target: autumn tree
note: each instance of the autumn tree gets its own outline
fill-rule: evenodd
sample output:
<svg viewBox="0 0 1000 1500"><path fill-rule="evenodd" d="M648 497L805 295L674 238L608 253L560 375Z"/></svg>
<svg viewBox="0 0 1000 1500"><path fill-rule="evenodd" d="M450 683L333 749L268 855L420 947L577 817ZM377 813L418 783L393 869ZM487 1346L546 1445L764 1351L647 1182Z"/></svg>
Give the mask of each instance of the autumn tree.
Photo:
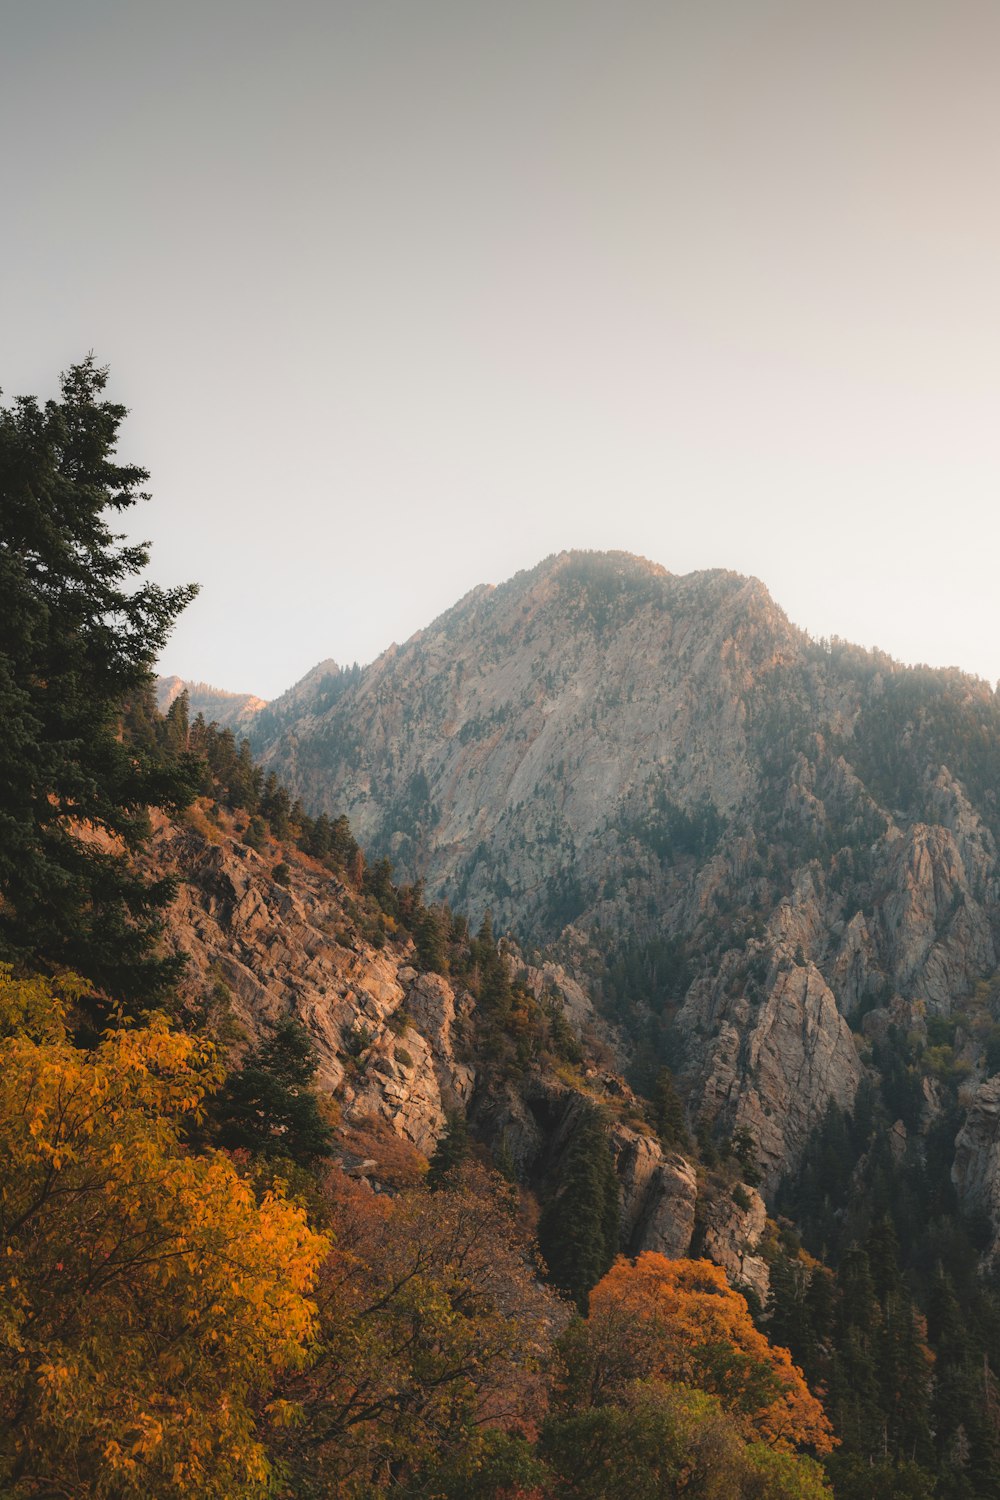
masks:
<svg viewBox="0 0 1000 1500"><path fill-rule="evenodd" d="M783 1451L808 1446L821 1455L834 1447L831 1424L786 1349L771 1345L753 1323L745 1300L728 1286L724 1270L707 1261L675 1260L647 1251L633 1264L621 1257L591 1293L586 1345L574 1362L573 1381L587 1381L595 1404L635 1379L653 1377L690 1384L717 1396L726 1410L738 1420L745 1435Z"/></svg>
<svg viewBox="0 0 1000 1500"><path fill-rule="evenodd" d="M581 1500L660 1500L664 1496L683 1495L688 1500L828 1500L830 1493L819 1465L802 1457L778 1451L762 1442L749 1442L718 1397L686 1385L650 1380L629 1382L612 1404L557 1407L544 1426L538 1451L555 1475L559 1495Z"/></svg>
<svg viewBox="0 0 1000 1500"><path fill-rule="evenodd" d="M323 1269L318 1293L321 1327L316 1360L308 1371L287 1381L282 1395L301 1411L301 1421L275 1435L282 1457L303 1492L317 1497L380 1493L390 1485L396 1493L450 1493L443 1488L421 1489L422 1475L452 1473L457 1493L486 1494L486 1490L461 1490L461 1473L489 1452L497 1465L502 1451L517 1469L525 1455L516 1443L505 1446L500 1437L532 1434L544 1410L545 1392L541 1367L552 1332L566 1319L557 1300L540 1286L528 1239L515 1220L513 1190L500 1178L468 1162L453 1170L435 1193L416 1188L392 1198L370 1192L334 1169L327 1180L327 1214L336 1247Z"/></svg>
<svg viewBox="0 0 1000 1500"><path fill-rule="evenodd" d="M161 910L172 892L170 881L152 881L138 873L130 857L147 832L150 805L177 805L191 796L191 767L182 760L157 765L119 734L124 701L144 688L174 620L196 591L190 585L167 590L139 578L149 558L146 545L129 545L113 528L115 518L144 499L145 470L114 460L124 407L101 398L108 375L89 358L63 375L60 398L43 404L28 396L0 409L0 720L0 956L36 967L48 961L75 968L96 986L126 1002L155 996L172 980L177 965L152 953Z"/></svg>
<svg viewBox="0 0 1000 1500"><path fill-rule="evenodd" d="M329 1242L308 1227L304 1213L273 1187L258 1199L225 1155L193 1155L180 1144L184 1124L196 1118L220 1074L210 1043L173 1031L163 1018L110 1031L90 1052L74 1048L67 1039L66 1008L75 990L64 982L60 993L42 979L14 980L8 969L0 973L0 1250L0 1487L7 1496L217 1497L222 1500L259 1493L270 1471L255 1411L279 1372L304 1363L317 1314L308 1297Z"/></svg>

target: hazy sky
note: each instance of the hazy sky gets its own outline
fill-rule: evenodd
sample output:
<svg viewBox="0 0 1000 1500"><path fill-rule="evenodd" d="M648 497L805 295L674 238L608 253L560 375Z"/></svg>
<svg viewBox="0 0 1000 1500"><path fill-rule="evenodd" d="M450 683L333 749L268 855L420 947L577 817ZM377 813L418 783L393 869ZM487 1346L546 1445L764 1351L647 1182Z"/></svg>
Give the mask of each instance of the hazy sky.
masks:
<svg viewBox="0 0 1000 1500"><path fill-rule="evenodd" d="M139 520L161 582L200 580L203 594L176 629L163 669L235 689L275 695L323 656L364 661L426 623L478 582L501 579L562 547L627 548L679 572L719 565L758 575L798 625L881 646L898 656L1000 676L1000 7L992 0L774 0L606 0L284 0L0 0L1 384L6 394L52 392L59 370L91 349L112 367L112 393L130 406L127 452L151 469L154 498Z"/></svg>

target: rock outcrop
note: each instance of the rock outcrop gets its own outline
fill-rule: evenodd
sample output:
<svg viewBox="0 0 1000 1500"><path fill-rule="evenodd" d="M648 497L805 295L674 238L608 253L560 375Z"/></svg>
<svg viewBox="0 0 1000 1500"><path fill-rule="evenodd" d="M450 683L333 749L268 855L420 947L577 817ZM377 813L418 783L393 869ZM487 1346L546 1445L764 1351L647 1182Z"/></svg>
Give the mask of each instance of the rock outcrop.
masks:
<svg viewBox="0 0 1000 1500"><path fill-rule="evenodd" d="M982 1083L975 1093L969 1105L966 1120L957 1138L952 1176L963 1211L986 1214L994 1227L993 1256L1000 1250L1000 1076L994 1076Z"/></svg>
<svg viewBox="0 0 1000 1500"><path fill-rule="evenodd" d="M473 1001L438 975L420 974L412 967L412 947L396 944L377 949L363 939L348 913L348 891L332 876L303 857L293 865L288 885L275 880L267 859L226 833L212 830L213 841L182 823L158 819L150 852L158 871L180 877L179 893L169 913L169 942L188 959L182 990L193 1006L212 995L228 1004L236 1022L251 1039L284 1016L296 1017L308 1030L319 1059L318 1083L341 1098L346 1119L378 1118L427 1155L445 1123L445 1110L467 1105L475 1083L474 1071L464 1056Z"/></svg>
<svg viewBox="0 0 1000 1500"><path fill-rule="evenodd" d="M702 1210L702 1229L701 1246L703 1253L726 1270L731 1285L750 1287L762 1307L766 1304L770 1283L770 1276L767 1261L755 1253L764 1233L767 1217L764 1201L757 1189L738 1183L729 1196L720 1194L706 1202Z"/></svg>
<svg viewBox="0 0 1000 1500"><path fill-rule="evenodd" d="M233 693L199 682L189 682L177 676L157 677L155 684L157 705L161 713L166 713L183 692L187 692L189 720L193 722L200 713L208 724L214 722L224 729L228 728L239 733L246 734L255 718L266 706L266 700L249 693Z"/></svg>
<svg viewBox="0 0 1000 1500"><path fill-rule="evenodd" d="M698 1190L696 1173L690 1163L678 1153L666 1153L656 1138L616 1124L610 1137L616 1169L622 1188L621 1242L624 1250L633 1255L649 1249L674 1258L686 1255L693 1238Z"/></svg>

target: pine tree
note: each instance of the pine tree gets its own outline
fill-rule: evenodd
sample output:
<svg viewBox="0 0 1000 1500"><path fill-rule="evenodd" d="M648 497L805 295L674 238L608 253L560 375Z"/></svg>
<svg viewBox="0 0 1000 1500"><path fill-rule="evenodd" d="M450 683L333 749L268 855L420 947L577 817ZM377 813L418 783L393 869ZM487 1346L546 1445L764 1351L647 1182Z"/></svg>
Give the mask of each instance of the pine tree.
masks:
<svg viewBox="0 0 1000 1500"><path fill-rule="evenodd" d="M448 960L446 947L445 926L440 911L432 907L421 906L416 914L412 928L416 949L417 964L421 970L444 974L448 972Z"/></svg>
<svg viewBox="0 0 1000 1500"><path fill-rule="evenodd" d="M921 1331L913 1305L901 1291L894 1290L886 1298L883 1323L878 1342L878 1361L882 1406L887 1418L888 1451L898 1458L911 1458L926 1464L932 1457L930 1406L931 1390L929 1353L921 1337Z"/></svg>
<svg viewBox="0 0 1000 1500"><path fill-rule="evenodd" d="M433 1191L445 1185L451 1172L467 1158L471 1146L466 1119L462 1111L447 1111L445 1127L430 1158L426 1181L429 1188Z"/></svg>
<svg viewBox="0 0 1000 1500"><path fill-rule="evenodd" d="M189 695L186 687L170 705L166 714L163 729L163 742L168 755L177 756L187 751L189 747Z"/></svg>
<svg viewBox="0 0 1000 1500"><path fill-rule="evenodd" d="M279 1023L272 1036L249 1051L241 1068L231 1073L211 1109L218 1129L218 1140L229 1149L246 1149L265 1157L284 1157L304 1165L329 1154L332 1130L323 1118L312 1086L317 1067L315 1050L304 1026L290 1017Z"/></svg>
<svg viewBox="0 0 1000 1500"><path fill-rule="evenodd" d="M889 1296L899 1291L901 1280L899 1261L899 1241L891 1219L886 1214L871 1230L867 1239L866 1246L874 1291L883 1305Z"/></svg>
<svg viewBox="0 0 1000 1500"><path fill-rule="evenodd" d="M473 947L473 958L479 972L478 999L482 1010L495 1025L502 1026L509 1017L512 1006L512 990L507 966L498 948L494 934L490 914L486 912Z"/></svg>
<svg viewBox="0 0 1000 1500"><path fill-rule="evenodd" d="M663 1066L656 1076L652 1099L656 1129L664 1147L683 1151L689 1149L690 1144L684 1116L684 1108L676 1089L671 1070Z"/></svg>
<svg viewBox="0 0 1000 1500"><path fill-rule="evenodd" d="M161 910L173 891L170 882L149 882L137 873L130 856L147 834L150 805L178 805L191 797L191 765L158 763L120 734L125 700L148 689L153 664L176 617L196 591L190 586L166 590L138 579L149 558L145 545L125 545L108 520L144 499L145 470L113 460L125 407L101 399L108 375L89 358L63 375L60 400L20 399L0 412L0 799L0 957L38 964L46 961L75 968L99 988L129 1002L157 996L172 979L178 965L152 956Z"/></svg>
<svg viewBox="0 0 1000 1500"><path fill-rule="evenodd" d="M574 1297L581 1310L585 1310L587 1295L610 1267L618 1250L620 1204L618 1184L600 1110L585 1103L576 1121L560 1165L559 1181L541 1216L538 1228L539 1244L555 1284Z"/></svg>

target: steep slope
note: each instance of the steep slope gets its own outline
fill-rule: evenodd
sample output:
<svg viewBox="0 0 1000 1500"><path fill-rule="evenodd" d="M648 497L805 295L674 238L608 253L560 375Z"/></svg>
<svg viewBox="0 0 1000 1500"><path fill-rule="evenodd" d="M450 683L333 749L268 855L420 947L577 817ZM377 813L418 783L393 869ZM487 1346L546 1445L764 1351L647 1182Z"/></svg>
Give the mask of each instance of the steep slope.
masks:
<svg viewBox="0 0 1000 1500"><path fill-rule="evenodd" d="M368 851L389 854L400 873L475 915L487 908L524 941L561 939L567 963L595 979L631 1034L638 1077L665 1058L684 1078L694 1116L752 1132L769 1185L795 1163L830 1103L850 1105L861 1077L859 1026L866 1010L905 1006L914 1025L925 1012L944 1015L996 966L1000 706L988 685L959 673L912 669L842 643L816 644L790 624L759 582L720 571L678 577L628 555L568 553L494 589L478 588L434 624L340 684L326 677L323 698L299 692L293 714L262 728L257 747L312 811L345 812Z"/></svg>
<svg viewBox="0 0 1000 1500"><path fill-rule="evenodd" d="M267 749L265 759L282 770L309 805L346 811L364 846L389 853L402 873L422 875L432 888L479 911L489 904L502 922L550 932L562 915L578 915L579 902L559 885L571 865L586 897L607 866L606 835L650 800L675 789L689 804L709 801L722 814L742 803L754 787L747 741L747 693L777 669L797 663L802 642L757 582L718 572L678 579L635 558L566 555L496 589L478 588L426 630L380 657L331 705L299 701L299 715Z"/></svg>
<svg viewBox="0 0 1000 1500"><path fill-rule="evenodd" d="M420 968L414 944L406 937L376 945L367 935L358 892L315 860L276 845L264 854L242 842L238 815L213 824L197 812L180 822L157 815L146 859L151 871L178 879L178 895L169 912L168 945L187 959L180 995L192 1016L206 1016L239 1056L240 1043L258 1039L287 1017L305 1026L318 1056L317 1085L337 1101L343 1122L338 1151L354 1173L380 1180L387 1134L429 1157L452 1111L468 1116L485 1142L504 1149L522 1182L536 1184L557 1180L562 1156L581 1109L594 1100L604 1105L621 1195L621 1247L632 1254L651 1249L684 1256L699 1234L708 1253L738 1281L766 1296L767 1268L754 1252L766 1224L763 1206L751 1188L741 1209L719 1185L699 1184L694 1167L681 1155L665 1149L642 1119L642 1106L619 1078L590 1065L572 1083L556 1077L543 1060L499 1082L490 1068L476 1065L477 1001L460 982ZM569 990L566 1018L577 1028L588 1026L589 998L554 966L528 967L513 953L506 960L540 995L561 980ZM366 1141L373 1158L352 1160L351 1145ZM274 854L288 855L279 880L274 877Z"/></svg>

